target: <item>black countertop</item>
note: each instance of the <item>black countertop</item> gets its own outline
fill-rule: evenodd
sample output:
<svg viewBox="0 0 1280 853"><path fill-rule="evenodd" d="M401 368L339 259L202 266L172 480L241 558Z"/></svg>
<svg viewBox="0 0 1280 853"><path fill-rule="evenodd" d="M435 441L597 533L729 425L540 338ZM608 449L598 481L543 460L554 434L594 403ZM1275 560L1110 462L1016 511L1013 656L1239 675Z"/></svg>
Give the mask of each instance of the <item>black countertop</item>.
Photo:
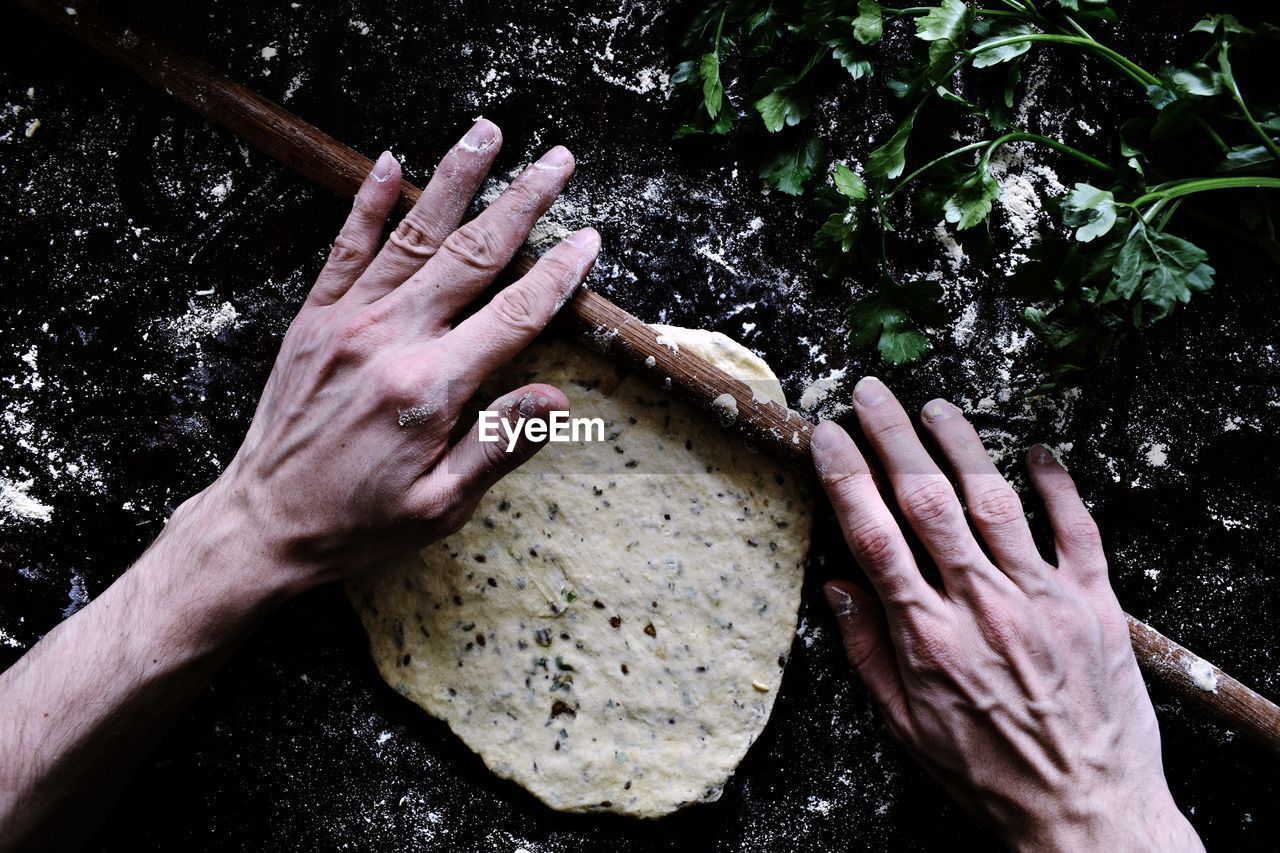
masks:
<svg viewBox="0 0 1280 853"><path fill-rule="evenodd" d="M1035 350L1000 291L1000 272L937 260L958 325L937 335L937 350L920 366L889 371L844 342L849 287L816 276L805 249L814 224L794 199L760 191L750 131L724 145L674 142L664 94L673 21L660 0L520 4L360 2L115 5L370 156L390 146L415 181L479 112L505 129L499 179L550 144L567 143L579 155L578 177L554 215L571 227L595 223L607 246L591 285L643 319L721 330L751 346L776 368L792 398L833 369L848 370L824 412L866 371L886 377L911 407L942 393L966 406L1012 477L1021 447L1041 439L1059 448L1101 521L1124 607L1273 698L1280 695L1276 524L1280 363L1274 345L1280 281L1263 258L1203 238L1219 271L1219 287L1129 345L1078 391L1032 398ZM156 534L176 504L211 481L237 448L282 332L319 267L346 206L24 13L12 11L0 37L0 284L5 309L0 324L0 660L7 664L114 580ZM874 850L996 846L889 739L839 654L817 585L853 567L821 516L793 654L770 725L718 801L653 823L553 814L516 786L496 779L447 729L389 690L374 673L356 618L335 589L320 590L291 603L254 634L135 777L91 850L400 849L561 851L579 849ZM1211 849L1275 849L1280 762L1157 694L1170 786ZM1045 58L1029 77L1042 79L1027 122L1084 140L1114 133L1115 108L1135 101L1077 59ZM1202 9L1128 3L1114 40L1143 57L1163 57ZM876 80L819 107L839 135L838 156L866 156L868 131L890 121ZM1081 179L1055 157L1041 153L1007 168L1036 187ZM1015 239L1007 210L997 216L1006 241Z"/></svg>

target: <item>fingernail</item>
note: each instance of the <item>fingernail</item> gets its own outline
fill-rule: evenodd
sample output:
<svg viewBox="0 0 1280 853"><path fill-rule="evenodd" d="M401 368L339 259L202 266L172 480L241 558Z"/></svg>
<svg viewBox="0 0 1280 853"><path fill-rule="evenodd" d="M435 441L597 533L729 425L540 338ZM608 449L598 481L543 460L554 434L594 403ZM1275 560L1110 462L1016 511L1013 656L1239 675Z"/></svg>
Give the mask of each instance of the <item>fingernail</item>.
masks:
<svg viewBox="0 0 1280 853"><path fill-rule="evenodd" d="M866 407L872 407L878 405L888 398L889 394L888 389L876 377L868 376L859 381L854 390L855 401Z"/></svg>
<svg viewBox="0 0 1280 853"><path fill-rule="evenodd" d="M394 170L396 162L394 155L388 150L382 152L371 170L370 174L378 183L385 183L390 177Z"/></svg>
<svg viewBox="0 0 1280 853"><path fill-rule="evenodd" d="M836 445L841 439L843 430L834 421L823 420L815 428L811 436L811 448L815 456L828 456L834 450Z"/></svg>
<svg viewBox="0 0 1280 853"><path fill-rule="evenodd" d="M825 482L839 475L847 473L847 455L838 452L850 440L844 430L835 422L823 420L815 429L810 441L814 465L819 478Z"/></svg>
<svg viewBox="0 0 1280 853"><path fill-rule="evenodd" d="M953 405L947 401L942 399L936 399L926 404L922 411L924 419L932 424L946 419L957 413L958 409Z"/></svg>
<svg viewBox="0 0 1280 853"><path fill-rule="evenodd" d="M534 165L536 168L549 169L562 169L572 163L573 159L572 155L566 147L562 146L557 146L544 154Z"/></svg>
<svg viewBox="0 0 1280 853"><path fill-rule="evenodd" d="M1042 444L1035 444L1029 452L1029 458L1032 464L1037 465L1044 465L1053 464L1056 460L1052 452Z"/></svg>
<svg viewBox="0 0 1280 853"><path fill-rule="evenodd" d="M811 452L815 469L821 479L825 479L829 468L836 444L839 439L840 428L832 422L823 420L813 431L810 441Z"/></svg>
<svg viewBox="0 0 1280 853"><path fill-rule="evenodd" d="M598 250L601 242L601 238L598 232L594 228L589 227L573 232L566 240L567 242L576 247L584 249Z"/></svg>
<svg viewBox="0 0 1280 853"><path fill-rule="evenodd" d="M857 615L857 609L853 598L841 587L834 585L824 586L824 596L833 613L839 618L845 618Z"/></svg>
<svg viewBox="0 0 1280 853"><path fill-rule="evenodd" d="M487 150L495 145L498 139L498 127L484 117L477 117L474 124L457 145L462 148L469 151L477 152Z"/></svg>

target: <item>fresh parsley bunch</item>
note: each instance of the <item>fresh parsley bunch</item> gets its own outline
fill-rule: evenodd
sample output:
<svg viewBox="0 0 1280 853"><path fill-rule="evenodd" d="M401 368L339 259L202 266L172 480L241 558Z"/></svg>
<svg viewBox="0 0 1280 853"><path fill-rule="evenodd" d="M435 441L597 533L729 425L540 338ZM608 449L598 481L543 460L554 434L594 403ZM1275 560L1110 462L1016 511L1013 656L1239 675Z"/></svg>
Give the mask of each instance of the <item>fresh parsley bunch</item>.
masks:
<svg viewBox="0 0 1280 853"><path fill-rule="evenodd" d="M946 323L939 284L927 281L901 282L888 246L900 237L893 220L907 201L917 221L944 222L979 263L991 255L990 217L1000 192L990 163L1002 146L1018 143L1048 147L1070 157L1096 177L1056 201L1065 234L1041 240L1011 278L1011 293L1028 303L1023 316L1045 348L1046 387L1076 382L1128 333L1166 317L1179 304L1214 285L1206 251L1173 231L1175 213L1201 220L1263 249L1280 263L1269 192L1240 196L1238 226L1195 210L1193 196L1211 192L1280 188L1280 108L1250 105L1231 59L1251 48L1280 49L1280 30L1268 23L1249 28L1230 15L1210 15L1192 29L1204 48L1200 60L1152 72L1093 37L1086 27L1117 20L1105 0L995 0L991 9L945 0L939 6L896 8L868 0L732 0L698 5L682 47L692 58L675 70L676 98L690 118L676 135L729 133L736 121L758 118L779 143L761 165L761 178L782 192L799 195L825 170L813 197L822 222L813 244L823 274L876 282L876 291L850 307L854 343L877 347L884 361L899 364L920 359L930 348L924 329ZM1113 150L1091 153L1015 125L1024 61L1034 48L1086 53L1141 89L1149 107L1125 122ZM903 105L903 116L867 157L860 171L830 161L824 139L809 119L816 97L890 64L887 86ZM880 43L907 28L919 47L873 64ZM724 83L728 67L751 94L740 107ZM948 148L947 141L976 137L976 141Z"/></svg>

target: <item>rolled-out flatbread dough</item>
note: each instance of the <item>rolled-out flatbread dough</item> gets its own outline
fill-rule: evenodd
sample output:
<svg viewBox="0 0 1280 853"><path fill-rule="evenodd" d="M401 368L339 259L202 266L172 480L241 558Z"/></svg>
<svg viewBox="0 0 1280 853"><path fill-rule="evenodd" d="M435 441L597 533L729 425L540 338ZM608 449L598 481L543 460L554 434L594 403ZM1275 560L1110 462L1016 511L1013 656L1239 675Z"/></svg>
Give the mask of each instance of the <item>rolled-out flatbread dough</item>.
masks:
<svg viewBox="0 0 1280 853"><path fill-rule="evenodd" d="M655 385L568 341L538 342L495 377L490 397L533 380L556 385L567 394L575 417L603 417L606 441L552 444L489 491L464 529L374 578L351 584L348 591L364 623L377 667L388 684L447 724L499 776L514 780L555 809L659 817L690 803L713 801L769 718L793 637L811 522L811 499L798 478ZM724 335L697 330L661 328L667 346L688 347L757 389L756 395L785 403L782 389L764 361Z"/></svg>

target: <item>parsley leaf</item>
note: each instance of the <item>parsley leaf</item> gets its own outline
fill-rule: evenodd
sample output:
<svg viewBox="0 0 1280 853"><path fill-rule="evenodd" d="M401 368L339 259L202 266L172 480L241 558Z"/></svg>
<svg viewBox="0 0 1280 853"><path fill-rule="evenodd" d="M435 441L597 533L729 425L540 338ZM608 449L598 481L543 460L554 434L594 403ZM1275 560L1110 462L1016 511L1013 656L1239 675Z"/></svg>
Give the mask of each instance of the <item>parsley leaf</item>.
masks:
<svg viewBox="0 0 1280 853"><path fill-rule="evenodd" d="M869 46L875 45L881 40L883 33L883 14L880 4L871 0L859 0L857 7L859 13L852 21L853 36L859 43Z"/></svg>
<svg viewBox="0 0 1280 853"><path fill-rule="evenodd" d="M969 8L960 0L944 0L940 6L932 7L928 13L917 21L917 37L929 42L930 78L934 78L945 65L951 62L955 54L960 48L969 24Z"/></svg>
<svg viewBox="0 0 1280 853"><path fill-rule="evenodd" d="M985 46L1007 38L1033 33L1031 25L1021 22L1005 23L997 22L987 29L986 38L972 49L977 54L973 57L972 64L975 68L984 68L1010 61L1028 52L1031 47L1031 42L1023 42L991 48Z"/></svg>
<svg viewBox="0 0 1280 853"><path fill-rule="evenodd" d="M843 164L838 163L833 166L832 176L834 185L840 194L854 201L865 201L868 197L868 190L861 177Z"/></svg>
<svg viewBox="0 0 1280 853"><path fill-rule="evenodd" d="M699 74L703 84L703 103L710 118L714 120L720 115L724 98L724 89L720 76L720 60L718 52L708 52L702 56L699 67Z"/></svg>
<svg viewBox="0 0 1280 853"><path fill-rule="evenodd" d="M905 167L905 148L919 110L918 106L906 116L888 140L881 146L870 153L865 171L868 177L894 179L901 175Z"/></svg>
<svg viewBox="0 0 1280 853"><path fill-rule="evenodd" d="M797 136L795 142L784 146L770 159L761 166L760 175L767 183L784 193L792 195L799 195L803 193L804 185L813 175L825 156L825 146L816 134L809 133Z"/></svg>
<svg viewBox="0 0 1280 853"><path fill-rule="evenodd" d="M987 10L962 0L932 0L928 7L883 6L876 0L694 0L670 99L686 116L675 136L730 133L739 115L731 89L748 85L762 123L736 132L764 135L760 177L781 192L799 196L826 162L830 117L846 106L842 95L817 88L846 77L816 67L830 56L856 80L885 68L887 91L906 102L903 119L874 135L861 174L838 162L812 195L813 257L824 275L878 284L851 308L851 336L894 364L918 359L929 350L926 330L945 322L940 287L920 282L920 235L937 226L964 249L965 263L976 271L992 259L998 241L1011 270L1009 296L1034 303L1023 315L1042 346L1049 386L1077 381L1126 335L1168 315L1181 303L1212 287L1214 275L1205 251L1174 232L1188 219L1238 218L1247 240L1280 263L1276 196L1256 189L1280 189L1280 103L1270 86L1280 28L1264 22L1251 29L1230 15L1209 15L1192 28L1211 42L1199 56L1169 56L1156 75L1094 39L1083 24L1119 19L1106 0L1004 1ZM1024 127L1028 103L1019 103L1030 34L1060 50L1101 54L1118 79L1138 83L1148 100L1135 114L1117 116L1118 146L1099 136L1087 151ZM1053 201L1064 230L1044 236L1022 254L988 224L1000 190L989 167L994 151L1007 144L1043 146L1097 175ZM1261 43L1239 71L1249 79L1238 81L1227 52L1252 40ZM840 140L839 151L859 154L859 139ZM963 157L980 149L983 159L969 166ZM874 50L892 36L892 49Z"/></svg>
<svg viewBox="0 0 1280 853"><path fill-rule="evenodd" d="M959 230L971 228L986 220L990 214L993 203L1000 195L999 186L988 170L985 157L975 171L959 185L954 193L944 202L944 210L946 221L955 224Z"/></svg>
<svg viewBox="0 0 1280 853"><path fill-rule="evenodd" d="M1116 221L1116 208L1114 195L1108 191L1102 190L1084 183L1077 183L1063 202L1063 224L1070 228L1075 228L1075 239L1081 242L1089 242L1111 230Z"/></svg>
<svg viewBox="0 0 1280 853"><path fill-rule="evenodd" d="M801 85L802 76L789 73L781 69L772 68L761 78L758 89L769 92L753 104L761 116L766 127L771 132L778 132L785 126L794 126L810 114L809 94Z"/></svg>
<svg viewBox="0 0 1280 853"><path fill-rule="evenodd" d="M832 39L827 43L832 50L832 55L850 75L855 80L873 75L873 66L861 46L843 35Z"/></svg>
<svg viewBox="0 0 1280 853"><path fill-rule="evenodd" d="M917 317L924 322L936 321L941 317L939 305L942 289L940 283L921 281L908 286L885 282L877 292L855 303L850 309L850 341L856 345L868 346L874 344L886 363L898 365L919 359L928 351L929 341L915 321Z"/></svg>
<svg viewBox="0 0 1280 853"><path fill-rule="evenodd" d="M848 263L847 255L853 251L862 221L859 211L854 208L848 208L830 214L824 221L814 238L814 250L820 271L829 278L835 278L844 273Z"/></svg>
<svg viewBox="0 0 1280 853"><path fill-rule="evenodd" d="M1191 32L1202 32L1214 35L1224 34L1239 35L1249 35L1253 33L1251 29L1242 25L1236 17L1230 14L1215 14L1207 16L1196 23L1192 28Z"/></svg>
<svg viewBox="0 0 1280 853"><path fill-rule="evenodd" d="M1187 303L1193 293L1207 291L1212 287L1215 270L1206 264L1208 257L1203 249L1176 235L1155 230L1139 222L1124 244L1115 262L1112 290L1115 295L1127 299L1137 296L1142 302L1133 307L1135 322L1161 320L1171 312L1178 302ZM1148 314L1143 316L1146 305Z"/></svg>

